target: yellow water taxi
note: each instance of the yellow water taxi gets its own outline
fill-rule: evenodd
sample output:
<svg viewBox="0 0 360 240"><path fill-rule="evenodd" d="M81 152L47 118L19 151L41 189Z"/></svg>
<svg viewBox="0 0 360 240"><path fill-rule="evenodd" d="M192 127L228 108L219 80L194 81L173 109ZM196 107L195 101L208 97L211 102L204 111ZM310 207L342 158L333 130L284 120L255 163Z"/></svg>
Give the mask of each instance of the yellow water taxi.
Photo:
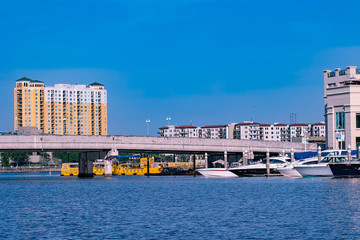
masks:
<svg viewBox="0 0 360 240"><path fill-rule="evenodd" d="M113 175L126 176L143 175L147 175L147 158L141 158L139 163L126 163L116 164L112 167L112 171ZM79 172L79 167L78 163L62 163L61 176L78 176ZM160 174L163 170L162 164L156 163L154 162L154 158L149 158L149 175L155 175ZM105 172L104 167L104 162L97 161L93 163L93 172L94 176L103 176Z"/></svg>
<svg viewBox="0 0 360 240"><path fill-rule="evenodd" d="M61 172L61 176L78 176L79 172L79 170L78 163L63 163L62 165Z"/></svg>
<svg viewBox="0 0 360 240"><path fill-rule="evenodd" d="M139 163L122 163L115 166L114 167L113 175L127 176L142 175L146 175L148 174L147 169L147 158L141 158ZM163 170L163 166L160 164L154 162L154 158L149 158L149 174L151 175L155 175L160 174Z"/></svg>
<svg viewBox="0 0 360 240"><path fill-rule="evenodd" d="M61 176L78 176L79 172L79 167L78 163L63 163L62 166L61 172ZM100 176L104 175L105 171L104 170L104 162L94 162L93 165L93 172L94 176Z"/></svg>

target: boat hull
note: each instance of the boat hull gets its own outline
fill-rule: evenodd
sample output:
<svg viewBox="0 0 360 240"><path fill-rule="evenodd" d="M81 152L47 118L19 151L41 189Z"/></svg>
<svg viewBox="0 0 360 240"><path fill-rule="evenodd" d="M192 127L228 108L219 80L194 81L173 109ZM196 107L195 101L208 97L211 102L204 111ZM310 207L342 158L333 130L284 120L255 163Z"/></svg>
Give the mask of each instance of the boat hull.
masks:
<svg viewBox="0 0 360 240"><path fill-rule="evenodd" d="M251 176L249 177L263 176L267 174L267 170L266 167L262 167L264 168L244 168L232 169L228 170L240 177L246 177ZM274 168L270 168L270 174L279 174L279 172Z"/></svg>
<svg viewBox="0 0 360 240"><path fill-rule="evenodd" d="M206 168L202 169L197 169L196 171L200 173L202 175L206 177L216 177L225 178L238 177L237 175L229 171L225 168Z"/></svg>
<svg viewBox="0 0 360 240"><path fill-rule="evenodd" d="M315 164L313 165L306 165L294 166L295 169L304 177L332 177L333 175L328 165L323 165Z"/></svg>
<svg viewBox="0 0 360 240"><path fill-rule="evenodd" d="M360 177L360 163L336 163L334 164L329 164L329 166L335 178L336 177Z"/></svg>
<svg viewBox="0 0 360 240"><path fill-rule="evenodd" d="M277 171L284 176L289 177L302 177L302 175L292 166L285 166L287 167L283 167L277 168Z"/></svg>

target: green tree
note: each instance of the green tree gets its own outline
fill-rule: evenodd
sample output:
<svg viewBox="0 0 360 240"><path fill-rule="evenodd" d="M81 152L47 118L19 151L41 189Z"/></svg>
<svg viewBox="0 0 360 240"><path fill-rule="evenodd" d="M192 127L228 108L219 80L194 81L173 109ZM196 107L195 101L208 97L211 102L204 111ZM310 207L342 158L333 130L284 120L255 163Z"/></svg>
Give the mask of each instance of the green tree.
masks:
<svg viewBox="0 0 360 240"><path fill-rule="evenodd" d="M54 152L53 155L53 157L60 159L62 163L71 162L78 162L78 154L80 153L76 152Z"/></svg>
<svg viewBox="0 0 360 240"><path fill-rule="evenodd" d="M189 160L189 156L186 154L180 154L178 159L179 159L180 162L187 162Z"/></svg>
<svg viewBox="0 0 360 240"><path fill-rule="evenodd" d="M26 152L5 152L7 153L2 153L2 158L1 165L4 166L9 166L10 164L10 160L11 160L17 165L15 166L23 165L27 163L30 155L30 153Z"/></svg>
<svg viewBox="0 0 360 240"><path fill-rule="evenodd" d="M6 167L10 166L10 153L8 152L4 152L2 153L1 154L1 166Z"/></svg>

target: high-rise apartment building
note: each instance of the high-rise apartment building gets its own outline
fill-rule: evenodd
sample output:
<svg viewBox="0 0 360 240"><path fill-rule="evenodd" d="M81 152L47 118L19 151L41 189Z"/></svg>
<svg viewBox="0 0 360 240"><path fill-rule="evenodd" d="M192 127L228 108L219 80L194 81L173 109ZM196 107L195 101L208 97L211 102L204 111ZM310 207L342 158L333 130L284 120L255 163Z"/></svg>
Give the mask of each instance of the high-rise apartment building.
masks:
<svg viewBox="0 0 360 240"><path fill-rule="evenodd" d="M18 131L19 127L36 127L44 131L45 134L66 135L107 135L107 94L104 85L95 82L88 85L55 84L55 86L45 86L43 82L29 79L24 77L16 81L16 87L14 90L14 130Z"/></svg>

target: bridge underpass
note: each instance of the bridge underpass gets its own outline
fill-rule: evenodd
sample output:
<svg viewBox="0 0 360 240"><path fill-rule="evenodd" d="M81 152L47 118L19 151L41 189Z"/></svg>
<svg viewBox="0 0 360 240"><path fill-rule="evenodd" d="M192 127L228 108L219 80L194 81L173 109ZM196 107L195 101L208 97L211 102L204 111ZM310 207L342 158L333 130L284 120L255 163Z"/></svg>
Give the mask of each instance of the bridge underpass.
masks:
<svg viewBox="0 0 360 240"><path fill-rule="evenodd" d="M233 156L237 159L244 156L248 159L254 159L254 155L263 155L268 151L272 154L277 154L283 152L287 153L294 152L313 151L317 151L316 144L309 144L305 145L300 143L286 142L263 141L224 139L177 138L147 137L119 136L67 136L45 135L4 135L0 137L0 151L25 151L40 152L73 151L80 152L79 165L79 175L86 176L92 175L92 162L97 159L109 158L118 154L118 152L155 153L190 154L205 154L211 157L222 156L227 160L227 156Z"/></svg>

